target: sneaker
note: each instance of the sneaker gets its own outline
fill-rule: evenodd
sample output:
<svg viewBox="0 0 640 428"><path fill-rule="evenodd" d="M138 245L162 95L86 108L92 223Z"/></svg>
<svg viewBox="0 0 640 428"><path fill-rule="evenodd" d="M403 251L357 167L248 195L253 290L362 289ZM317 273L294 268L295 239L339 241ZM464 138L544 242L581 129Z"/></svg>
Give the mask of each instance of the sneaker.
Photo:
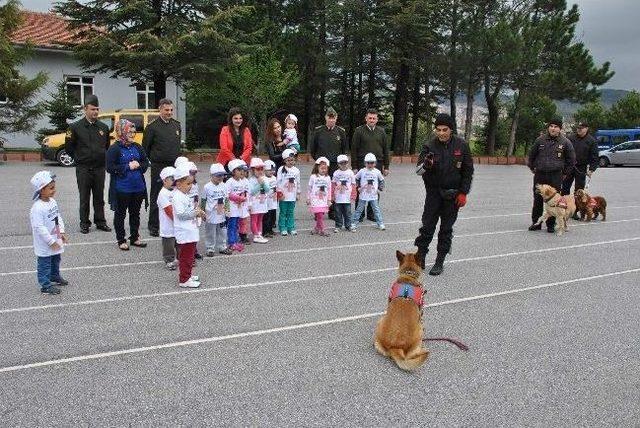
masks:
<svg viewBox="0 0 640 428"><path fill-rule="evenodd" d="M340 231L340 229L338 228L334 228L333 232L335 233L339 233Z"/></svg>
<svg viewBox="0 0 640 428"><path fill-rule="evenodd" d="M268 239L267 239L260 235L256 235L255 237L254 235L253 242L256 243L261 243L263 244L268 242Z"/></svg>
<svg viewBox="0 0 640 428"><path fill-rule="evenodd" d="M228 248L223 249L225 250L220 250L219 253L225 255L232 255L233 253L232 249Z"/></svg>
<svg viewBox="0 0 640 428"><path fill-rule="evenodd" d="M200 283L189 280L184 283L180 283L179 286L179 287L184 288L196 288L200 287Z"/></svg>
<svg viewBox="0 0 640 428"><path fill-rule="evenodd" d="M190 277L190 281L199 282L200 282L200 280L199 276L195 275L193 275Z"/></svg>
<svg viewBox="0 0 640 428"><path fill-rule="evenodd" d="M282 231L281 234L281 236L287 236L288 234L288 232L286 231Z"/></svg>
<svg viewBox="0 0 640 428"><path fill-rule="evenodd" d="M165 265L167 269L171 271L175 271L177 269L177 265L176 262L167 262Z"/></svg>
<svg viewBox="0 0 640 428"><path fill-rule="evenodd" d="M297 230L293 230L289 232L290 234L295 236L296 235L298 234Z"/></svg>
<svg viewBox="0 0 640 428"><path fill-rule="evenodd" d="M196 252L195 257L196 260L202 260L203 258L203 257L200 253Z"/></svg>
<svg viewBox="0 0 640 428"><path fill-rule="evenodd" d="M387 229L386 228L384 224L379 224L381 225L378 225L379 230L383 231Z"/></svg>
<svg viewBox="0 0 640 428"><path fill-rule="evenodd" d="M212 249L208 249L206 252L206 256L209 257L213 257L215 255L215 251Z"/></svg>
<svg viewBox="0 0 640 428"><path fill-rule="evenodd" d="M61 291L57 288L53 286L51 286L47 287L41 288L41 293L43 294L56 295L61 293Z"/></svg>
<svg viewBox="0 0 640 428"><path fill-rule="evenodd" d="M65 286L69 285L69 283L66 279L62 278L57 279L59 280L53 280L50 282L54 285L59 286Z"/></svg>
<svg viewBox="0 0 640 428"><path fill-rule="evenodd" d="M350 229L349 227L349 231L355 233L357 230L358 229L354 226L353 225Z"/></svg>

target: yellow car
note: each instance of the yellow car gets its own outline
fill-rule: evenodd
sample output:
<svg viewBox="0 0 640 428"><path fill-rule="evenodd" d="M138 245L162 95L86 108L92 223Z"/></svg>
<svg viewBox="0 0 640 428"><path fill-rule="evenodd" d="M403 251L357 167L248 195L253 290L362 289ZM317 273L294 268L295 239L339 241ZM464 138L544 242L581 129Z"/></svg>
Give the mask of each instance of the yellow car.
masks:
<svg viewBox="0 0 640 428"><path fill-rule="evenodd" d="M114 124L123 118L135 123L137 134L136 132L135 140L138 144L142 144L142 138L145 127L159 117L158 110L119 109L115 111L99 113L98 119L108 125L110 130L110 140L112 144L115 140L115 135ZM63 166L74 166L75 162L73 158L65 151L65 133L61 133L48 136L44 138L41 144L42 148L42 154L44 159L57 162Z"/></svg>

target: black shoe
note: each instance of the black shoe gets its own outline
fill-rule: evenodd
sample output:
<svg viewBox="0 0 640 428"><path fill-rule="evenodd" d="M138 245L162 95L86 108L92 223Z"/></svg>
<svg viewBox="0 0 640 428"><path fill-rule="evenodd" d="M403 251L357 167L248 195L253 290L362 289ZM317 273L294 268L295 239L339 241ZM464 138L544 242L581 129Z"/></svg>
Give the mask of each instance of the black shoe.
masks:
<svg viewBox="0 0 640 428"><path fill-rule="evenodd" d="M252 242L248 237L248 235L244 234L242 235L241 236L241 243L245 245L251 245L252 243Z"/></svg>
<svg viewBox="0 0 640 428"><path fill-rule="evenodd" d="M65 286L69 285L69 283L66 279L62 278L59 279L50 281L53 282L51 283L57 286Z"/></svg>
<svg viewBox="0 0 640 428"><path fill-rule="evenodd" d="M444 269L444 262L446 255L447 254L443 254L439 253L436 258L436 260L433 266L429 272L429 275L434 276L436 276L441 275Z"/></svg>
<svg viewBox="0 0 640 428"><path fill-rule="evenodd" d="M111 232L113 230L109 226L105 224L100 224L102 225L98 225L95 227L99 230L107 232Z"/></svg>
<svg viewBox="0 0 640 428"><path fill-rule="evenodd" d="M80 228L80 232L83 234L88 234L89 232L89 227L87 226L81 226Z"/></svg>
<svg viewBox="0 0 640 428"><path fill-rule="evenodd" d="M195 259L200 260L204 259L203 258L203 256L201 254L197 253L195 255Z"/></svg>
<svg viewBox="0 0 640 428"><path fill-rule="evenodd" d="M537 225L536 224L532 224L528 229L530 231L536 231L541 230L542 226L541 224Z"/></svg>
<svg viewBox="0 0 640 428"><path fill-rule="evenodd" d="M56 295L61 293L61 291L57 288L53 286L48 286L50 287L41 288L41 293L44 294Z"/></svg>
<svg viewBox="0 0 640 428"><path fill-rule="evenodd" d="M159 237L159 231L157 230L149 229L149 235L152 237Z"/></svg>
<svg viewBox="0 0 640 428"><path fill-rule="evenodd" d="M550 233L555 233L555 227L553 226L548 226L547 228L547 232Z"/></svg>

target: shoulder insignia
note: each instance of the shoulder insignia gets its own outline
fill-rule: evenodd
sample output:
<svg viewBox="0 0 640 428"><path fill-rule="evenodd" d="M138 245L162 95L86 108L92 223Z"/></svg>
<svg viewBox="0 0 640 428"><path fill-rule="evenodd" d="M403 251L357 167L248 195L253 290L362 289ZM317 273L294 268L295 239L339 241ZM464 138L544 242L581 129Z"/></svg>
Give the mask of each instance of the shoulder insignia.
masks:
<svg viewBox="0 0 640 428"><path fill-rule="evenodd" d="M70 138L71 136L72 138L72 132L71 128L68 128L66 132L66 137Z"/></svg>

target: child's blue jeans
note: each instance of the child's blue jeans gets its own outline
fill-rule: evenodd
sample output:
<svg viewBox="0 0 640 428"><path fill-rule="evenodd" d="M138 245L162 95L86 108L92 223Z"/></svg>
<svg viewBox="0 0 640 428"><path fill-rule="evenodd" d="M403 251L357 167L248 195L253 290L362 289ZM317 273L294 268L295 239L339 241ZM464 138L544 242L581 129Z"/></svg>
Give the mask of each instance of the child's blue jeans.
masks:
<svg viewBox="0 0 640 428"><path fill-rule="evenodd" d="M360 199L351 220L353 226L356 226L359 222L359 220L363 213L367 204L369 204L372 208L375 220L378 226L383 225L383 220L381 211L378 200L367 201Z"/></svg>
<svg viewBox="0 0 640 428"><path fill-rule="evenodd" d="M37 257L37 274L38 282L41 288L46 288L50 286L52 282L57 282L61 280L60 271L59 269L61 260L61 254L44 257Z"/></svg>
<svg viewBox="0 0 640 428"><path fill-rule="evenodd" d="M227 220L227 244L230 246L236 244L240 241L239 234L239 225L240 217L229 217Z"/></svg>

